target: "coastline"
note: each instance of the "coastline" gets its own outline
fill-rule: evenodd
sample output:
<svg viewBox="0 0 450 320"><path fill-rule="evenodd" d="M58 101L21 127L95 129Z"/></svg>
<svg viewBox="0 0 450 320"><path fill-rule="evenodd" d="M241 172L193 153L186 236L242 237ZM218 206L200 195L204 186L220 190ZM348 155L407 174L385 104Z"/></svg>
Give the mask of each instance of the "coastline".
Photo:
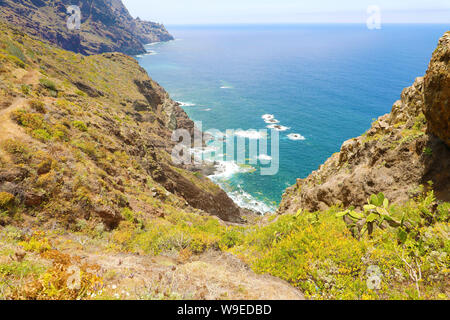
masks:
<svg viewBox="0 0 450 320"><path fill-rule="evenodd" d="M275 213L277 209L278 203L274 203L270 204L265 201L256 198L247 192L239 185L236 187L231 186L231 181L235 175L251 172L256 169L248 165L239 165L234 161L229 161L213 159L203 159L200 155L201 165L195 165L185 166L185 168L193 172L200 172L215 184L222 189L239 208L262 215ZM138 62L141 67L144 67L139 63L139 59L145 56L151 56L157 54L154 50L147 50L147 46L152 46L178 40L173 38L173 40L156 42L144 45L147 53L133 56ZM202 155L207 151L208 145L204 145L200 150L191 149L191 155L199 160L198 154ZM195 103L172 100L186 113L185 107L195 107ZM189 116L188 117L194 124L197 120ZM203 137L208 133L202 132ZM246 131L241 134L246 134Z"/></svg>

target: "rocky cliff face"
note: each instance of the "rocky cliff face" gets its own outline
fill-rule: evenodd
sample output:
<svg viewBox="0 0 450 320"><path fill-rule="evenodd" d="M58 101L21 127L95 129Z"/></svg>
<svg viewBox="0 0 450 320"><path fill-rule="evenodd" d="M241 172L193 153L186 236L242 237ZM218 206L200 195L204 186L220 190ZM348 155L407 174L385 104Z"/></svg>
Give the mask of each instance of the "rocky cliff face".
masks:
<svg viewBox="0 0 450 320"><path fill-rule="evenodd" d="M279 210L280 213L295 212L300 208L313 211L326 209L337 204L360 207L365 204L370 195L382 192L393 202L402 203L420 191L420 185L427 185L431 180L438 199L450 201L450 152L449 148L450 82L449 64L450 50L450 32L442 37L430 63L426 76L422 78L417 78L414 84L402 92L401 99L394 104L392 112L379 118L368 132L362 136L346 141L342 146L341 151L330 158L320 168L305 179L299 179L296 185L288 189L285 194Z"/></svg>
<svg viewBox="0 0 450 320"><path fill-rule="evenodd" d="M425 83L424 98L425 102L424 107L424 112L428 120L428 131L438 137L450 147L450 61L450 32L447 32L440 40L437 48L433 54L431 62L425 78Z"/></svg>
<svg viewBox="0 0 450 320"><path fill-rule="evenodd" d="M123 4L121 0L79 0L75 1L63 0L0 0L0 19L17 26L29 34L39 37L68 50L85 55L116 51L132 55L146 53L143 44L159 41L173 40L173 38L161 24L143 21L139 19L133 19ZM81 10L81 29L72 31L67 28L66 23L69 16L66 9L70 5L78 5Z"/></svg>

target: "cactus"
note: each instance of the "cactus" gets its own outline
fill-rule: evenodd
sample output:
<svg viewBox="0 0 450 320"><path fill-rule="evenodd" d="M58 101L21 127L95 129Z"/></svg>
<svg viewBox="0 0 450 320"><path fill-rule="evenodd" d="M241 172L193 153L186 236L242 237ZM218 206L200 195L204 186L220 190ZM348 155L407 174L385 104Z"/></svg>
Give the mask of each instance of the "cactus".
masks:
<svg viewBox="0 0 450 320"><path fill-rule="evenodd" d="M347 210L336 214L336 217L347 217L354 223L350 223L352 230L355 234L356 226L360 226L356 236L359 238L367 232L370 237L373 233L374 229L377 225L380 228L384 229L383 223L385 222L392 227L404 227L404 220L400 224L392 218L389 212L389 201L382 192L377 195L372 195L367 199L368 204L363 207L364 211L363 213L357 212L353 207Z"/></svg>

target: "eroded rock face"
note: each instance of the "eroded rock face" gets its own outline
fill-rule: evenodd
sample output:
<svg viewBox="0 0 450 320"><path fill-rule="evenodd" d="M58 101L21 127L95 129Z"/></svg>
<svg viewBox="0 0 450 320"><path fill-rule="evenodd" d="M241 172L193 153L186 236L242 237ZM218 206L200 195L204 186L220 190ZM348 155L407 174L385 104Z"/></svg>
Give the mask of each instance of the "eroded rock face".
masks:
<svg viewBox="0 0 450 320"><path fill-rule="evenodd" d="M167 31L163 25L138 19L133 19L121 0L97 0L93 1L83 0L2 0L0 4L0 19L10 23L20 28L27 33L36 36L59 46L64 49L87 55L117 51L132 55L142 54L146 52L143 44L155 42L172 40L173 38ZM66 23L69 16L66 8L71 5L78 5L81 10L81 30L68 30Z"/></svg>
<svg viewBox="0 0 450 320"><path fill-rule="evenodd" d="M450 62L450 32L447 32L440 40L437 48L433 54L428 71L425 77L424 104L424 113L428 121L428 131L442 140L450 147Z"/></svg>
<svg viewBox="0 0 450 320"><path fill-rule="evenodd" d="M450 201L450 189L449 108L450 79L449 75L450 33L447 33L440 41L431 61L426 78L417 78L412 86L403 90L400 100L394 103L391 113L380 117L364 135L344 142L340 152L330 158L307 178L298 180L296 185L287 189L278 212L285 213L297 212L300 208L312 211L325 210L334 205L353 206L360 208L365 204L369 195L383 192L393 203L402 203L418 193L420 184L426 186L429 181L433 181L433 188L439 200Z"/></svg>

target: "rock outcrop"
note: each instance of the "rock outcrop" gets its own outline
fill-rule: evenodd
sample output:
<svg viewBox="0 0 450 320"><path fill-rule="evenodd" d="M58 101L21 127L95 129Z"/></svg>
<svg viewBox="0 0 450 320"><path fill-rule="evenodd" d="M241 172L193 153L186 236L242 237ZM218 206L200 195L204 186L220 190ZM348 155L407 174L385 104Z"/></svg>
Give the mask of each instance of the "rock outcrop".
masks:
<svg viewBox="0 0 450 320"><path fill-rule="evenodd" d="M428 131L438 137L450 147L450 48L450 32L447 32L440 40L437 48L433 54L430 65L425 77L424 100L425 98L424 111L425 115L428 121Z"/></svg>
<svg viewBox="0 0 450 320"><path fill-rule="evenodd" d="M146 53L143 44L161 41L173 40L173 38L161 24L143 21L139 19L133 19L121 0L79 0L75 1L65 0L0 0L0 19L18 27L28 34L44 39L67 50L86 55L117 51L131 55ZM71 5L78 5L81 11L81 30L68 30L67 21L70 15L66 9Z"/></svg>
<svg viewBox="0 0 450 320"><path fill-rule="evenodd" d="M335 154L307 178L298 180L296 185L288 189L285 194L279 210L280 213L295 212L299 209L316 210L323 210L335 205L341 204L347 207L351 206L360 207L364 205L370 195L382 192L394 203L402 203L419 192L422 185L426 188L431 180L438 200L450 201L450 151L449 147L450 83L449 63L450 51L450 33L446 33L439 42L439 46L434 53L425 77L416 79L413 85L402 92L401 99L395 103L390 114L380 117L365 135L344 142L340 152Z"/></svg>

